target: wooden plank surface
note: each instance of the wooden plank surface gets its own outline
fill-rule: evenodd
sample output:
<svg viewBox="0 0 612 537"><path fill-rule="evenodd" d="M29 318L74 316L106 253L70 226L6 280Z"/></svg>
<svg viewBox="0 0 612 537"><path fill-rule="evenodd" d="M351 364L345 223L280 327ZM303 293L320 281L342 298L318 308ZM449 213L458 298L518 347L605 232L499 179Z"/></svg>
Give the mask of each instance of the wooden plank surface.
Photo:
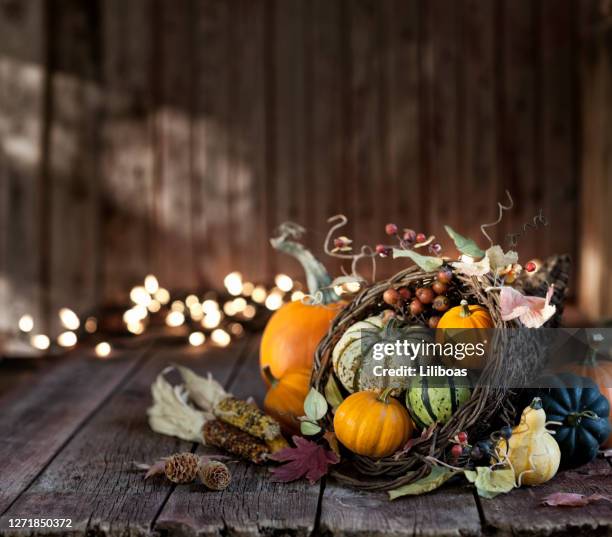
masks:
<svg viewBox="0 0 612 537"><path fill-rule="evenodd" d="M166 530L183 534L213 536L225 531L230 535L267 535L278 532L307 537L314 529L320 488L320 484L310 485L303 480L287 484L274 483L270 480L268 468L238 462L231 466L233 476L231 485L223 492L202 492L201 487L180 487L175 490L157 520L155 528L162 531ZM250 341L250 349L242 366L228 388L235 396L243 398L251 396L261 405L266 388L260 377L257 356L259 340Z"/></svg>
<svg viewBox="0 0 612 537"><path fill-rule="evenodd" d="M0 413L0 436L4 439L0 445L0 474L11 475L11 480L3 479L0 491L0 513L4 512L15 499L32 481L87 419L134 369L142 358L138 353L107 362L85 357L77 351L63 358L46 358L50 360L61 360L58 364L29 379L27 384L6 392L0 399L0 408L11 410Z"/></svg>
<svg viewBox="0 0 612 537"><path fill-rule="evenodd" d="M234 366L238 361L243 347L240 343L226 349L212 349L202 353L194 349L179 351L171 349L161 350L151 355L147 361L92 419L87 422L30 487L21 494L19 498L4 515L3 519L22 516L69 517L73 519L74 532L96 531L106 535L123 535L127 528L141 535L147 534L156 514L174 488L170 482L160 479L144 481L142 472L133 471L133 462L152 462L178 451L189 451L193 444L152 433L146 420L146 410L151 404L149 387L159 372L168 364L178 362L190 366L202 373L209 371L222 383L228 379ZM98 377L115 364L97 362ZM96 373L90 368L91 378L96 379Z"/></svg>

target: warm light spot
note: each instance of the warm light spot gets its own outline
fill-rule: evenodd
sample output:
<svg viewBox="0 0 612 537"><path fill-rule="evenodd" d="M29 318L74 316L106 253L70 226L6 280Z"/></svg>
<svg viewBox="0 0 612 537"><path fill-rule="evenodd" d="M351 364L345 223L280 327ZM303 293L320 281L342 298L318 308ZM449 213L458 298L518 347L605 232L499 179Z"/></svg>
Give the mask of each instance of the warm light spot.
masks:
<svg viewBox="0 0 612 537"><path fill-rule="evenodd" d="M97 356L102 358L110 355L112 349L110 344L107 342L99 342L95 347L95 352Z"/></svg>
<svg viewBox="0 0 612 537"><path fill-rule="evenodd" d="M45 350L49 348L50 344L50 340L46 335L42 334L38 334L31 336L30 341L31 345L37 349L41 350Z"/></svg>
<svg viewBox="0 0 612 537"><path fill-rule="evenodd" d="M149 294L143 286L135 286L130 292L130 298L134 303L142 306L147 307L151 300L151 296Z"/></svg>
<svg viewBox="0 0 612 537"><path fill-rule="evenodd" d="M238 313L239 313L243 312L247 305L247 301L244 298L240 297L233 300L233 304L234 310Z"/></svg>
<svg viewBox="0 0 612 537"><path fill-rule="evenodd" d="M236 309L235 309L233 301L229 301L225 303L224 302L223 309L224 313L229 316L233 316L237 313Z"/></svg>
<svg viewBox="0 0 612 537"><path fill-rule="evenodd" d="M154 298L158 301L163 305L167 304L170 300L170 295L169 291L164 288L160 287L154 294Z"/></svg>
<svg viewBox="0 0 612 537"><path fill-rule="evenodd" d="M242 288L242 294L245 296L250 296L252 293L255 287L253 283L251 282L244 282Z"/></svg>
<svg viewBox="0 0 612 537"><path fill-rule="evenodd" d="M204 328L211 329L216 328L220 324L222 316L221 312L218 310L214 310L208 313L207 313L202 321L202 325Z"/></svg>
<svg viewBox="0 0 612 537"><path fill-rule="evenodd" d="M216 301L211 299L206 299L202 304L202 308L205 314L220 310L219 309L219 305Z"/></svg>
<svg viewBox="0 0 612 537"><path fill-rule="evenodd" d="M127 325L139 323L139 322L147 317L147 309L143 306L137 305L123 313L123 320Z"/></svg>
<svg viewBox="0 0 612 537"><path fill-rule="evenodd" d="M97 319L94 317L88 317L85 322L84 325L86 332L91 333L92 333L96 332L98 325Z"/></svg>
<svg viewBox="0 0 612 537"><path fill-rule="evenodd" d="M275 283L278 288L282 291L287 292L291 290L293 286L293 282L292 278L285 274L278 274L275 278Z"/></svg>
<svg viewBox="0 0 612 537"><path fill-rule="evenodd" d="M165 323L170 327L177 327L182 325L185 321L185 317L183 313L179 311L172 311L166 316Z"/></svg>
<svg viewBox="0 0 612 537"><path fill-rule="evenodd" d="M238 272L232 272L227 275L224 279L224 284L228 292L232 295L236 296L241 294L242 290L242 275Z"/></svg>
<svg viewBox="0 0 612 537"><path fill-rule="evenodd" d="M305 294L301 291L296 291L292 293L291 297L291 301L300 301L304 298Z"/></svg>
<svg viewBox="0 0 612 537"><path fill-rule="evenodd" d="M190 317L195 321L201 321L204 317L204 312L202 307L200 303L198 301L194 306L190 308Z"/></svg>
<svg viewBox="0 0 612 537"><path fill-rule="evenodd" d="M243 317L246 319L252 319L256 314L256 307L250 304L248 305L247 305L242 313Z"/></svg>
<svg viewBox="0 0 612 537"><path fill-rule="evenodd" d="M155 313L159 312L161 308L161 303L156 299L152 299L147 308L151 313Z"/></svg>
<svg viewBox="0 0 612 537"><path fill-rule="evenodd" d="M62 333L57 337L57 342L59 346L66 347L71 347L77 344L77 337L75 333L71 331L66 331Z"/></svg>
<svg viewBox="0 0 612 537"><path fill-rule="evenodd" d="M283 305L283 300L282 296L278 293L274 292L267 297L265 301L265 305L269 310L274 311L279 309Z"/></svg>
<svg viewBox="0 0 612 537"><path fill-rule="evenodd" d="M18 322L18 326L21 331L25 333L27 333L31 332L34 326L34 322L32 316L27 314L25 314L20 318Z"/></svg>
<svg viewBox="0 0 612 537"><path fill-rule="evenodd" d="M222 329L219 328L214 330L211 334L211 340L216 344L223 347L227 346L231 342L231 338L229 334Z"/></svg>
<svg viewBox="0 0 612 537"><path fill-rule="evenodd" d="M192 294L191 294L186 297L185 302L188 308L192 308L195 304L199 304L199 300L197 296Z"/></svg>
<svg viewBox="0 0 612 537"><path fill-rule="evenodd" d="M152 295L156 293L159 290L159 286L157 278L154 275L150 274L145 277L144 283L144 287L147 292Z"/></svg>
<svg viewBox="0 0 612 537"><path fill-rule="evenodd" d="M259 286L255 287L251 295L252 300L257 303L263 304L265 302L267 295L266 289L262 286Z"/></svg>
<svg viewBox="0 0 612 537"><path fill-rule="evenodd" d="M144 331L144 324L139 321L135 321L137 322L132 322L127 324L127 330L131 333L137 335L141 335Z"/></svg>
<svg viewBox="0 0 612 537"><path fill-rule="evenodd" d="M185 308L185 307L184 303L179 300L174 300L169 308L173 311L184 312Z"/></svg>
<svg viewBox="0 0 612 537"><path fill-rule="evenodd" d="M205 334L199 331L198 331L190 333L189 338L188 337L189 343L193 346L198 346L202 345L205 341Z"/></svg>
<svg viewBox="0 0 612 537"><path fill-rule="evenodd" d="M244 329L242 325L239 323L232 323L229 327L231 333L236 336L240 336L244 333Z"/></svg>
<svg viewBox="0 0 612 537"><path fill-rule="evenodd" d="M59 316L62 326L69 330L76 330L80 326L80 322L78 317L73 311L68 308L61 308L59 311Z"/></svg>

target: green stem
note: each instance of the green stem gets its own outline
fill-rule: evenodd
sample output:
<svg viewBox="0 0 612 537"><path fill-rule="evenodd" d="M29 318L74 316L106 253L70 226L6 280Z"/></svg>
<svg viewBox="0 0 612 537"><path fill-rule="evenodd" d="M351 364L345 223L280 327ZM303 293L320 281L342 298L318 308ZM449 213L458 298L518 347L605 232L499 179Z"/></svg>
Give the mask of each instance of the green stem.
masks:
<svg viewBox="0 0 612 537"><path fill-rule="evenodd" d="M570 426L576 426L581 423L582 418L592 419L595 420L599 419L599 417L594 411L588 410L580 412L575 412L568 414L567 421Z"/></svg>
<svg viewBox="0 0 612 537"><path fill-rule="evenodd" d="M292 223L285 223L280 226L280 236L270 239L271 245L277 250L283 252L292 256L300 262L305 272L306 277L306 281L310 295L320 298L321 303L326 304L337 302L341 299L331 287L332 279L323 264L315 258L313 254L301 244L290 238L297 238L305 231L299 226Z"/></svg>
<svg viewBox="0 0 612 537"><path fill-rule="evenodd" d="M468 302L464 299L465 300L461 300L460 304L462 309L460 313L460 317L462 318L466 318L471 316L471 313L469 309Z"/></svg>
<svg viewBox="0 0 612 537"><path fill-rule="evenodd" d="M265 366L262 373L271 386L275 386L278 382L278 378L277 380L272 374L270 366Z"/></svg>
<svg viewBox="0 0 612 537"><path fill-rule="evenodd" d="M530 405L530 407L536 410L538 410L542 409L542 401L540 397L535 397L532 401Z"/></svg>
<svg viewBox="0 0 612 537"><path fill-rule="evenodd" d="M388 404L390 395L393 390L393 387L386 387L381 393L378 398L378 401Z"/></svg>

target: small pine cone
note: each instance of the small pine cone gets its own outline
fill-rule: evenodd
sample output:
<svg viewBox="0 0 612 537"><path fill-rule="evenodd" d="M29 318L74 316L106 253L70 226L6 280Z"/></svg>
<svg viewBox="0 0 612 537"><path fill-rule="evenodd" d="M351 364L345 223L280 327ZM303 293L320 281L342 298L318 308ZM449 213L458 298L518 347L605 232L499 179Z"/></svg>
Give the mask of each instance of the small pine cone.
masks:
<svg viewBox="0 0 612 537"><path fill-rule="evenodd" d="M192 482L197 476L200 463L199 457L192 453L186 452L172 455L166 459L164 471L167 478L171 481L179 484Z"/></svg>
<svg viewBox="0 0 612 537"><path fill-rule="evenodd" d="M219 491L225 489L230 484L231 478L231 474L226 465L218 461L211 461L201 465L199 472L199 476L203 484L208 488L212 490Z"/></svg>

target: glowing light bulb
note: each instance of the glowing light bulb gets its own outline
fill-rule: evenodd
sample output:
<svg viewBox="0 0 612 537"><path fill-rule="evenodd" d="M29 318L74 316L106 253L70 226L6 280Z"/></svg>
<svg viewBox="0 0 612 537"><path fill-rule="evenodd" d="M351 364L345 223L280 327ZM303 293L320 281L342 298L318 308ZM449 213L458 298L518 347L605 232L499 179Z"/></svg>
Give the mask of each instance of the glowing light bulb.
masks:
<svg viewBox="0 0 612 537"><path fill-rule="evenodd" d="M243 317L246 319L252 319L256 314L256 307L250 304L248 305L247 305L242 313Z"/></svg>
<svg viewBox="0 0 612 537"><path fill-rule="evenodd" d="M138 321L134 322L132 322L127 324L127 330L131 333L137 335L141 335L144 331L144 326L142 322Z"/></svg>
<svg viewBox="0 0 612 537"><path fill-rule="evenodd" d="M210 329L216 328L220 324L222 317L222 313L218 310L213 310L205 315L201 325L205 328Z"/></svg>
<svg viewBox="0 0 612 537"><path fill-rule="evenodd" d="M172 327L177 327L182 325L185 321L185 317L183 313L179 311L171 311L166 317L165 321L167 326Z"/></svg>
<svg viewBox="0 0 612 537"><path fill-rule="evenodd" d="M189 338L188 337L189 343L193 346L199 346L205 343L205 334L199 331L198 331L190 333Z"/></svg>
<svg viewBox="0 0 612 537"><path fill-rule="evenodd" d="M223 347L227 346L231 342L231 338L229 334L222 329L218 328L211 333L211 340L217 345Z"/></svg>
<svg viewBox="0 0 612 537"><path fill-rule="evenodd" d="M263 304L265 302L267 295L266 289L262 286L259 286L255 287L251 295L252 300L257 303Z"/></svg>
<svg viewBox="0 0 612 537"><path fill-rule="evenodd" d="M305 294L301 291L294 291L291 296L291 301L300 301L304 298Z"/></svg>
<svg viewBox="0 0 612 537"><path fill-rule="evenodd" d="M236 336L240 336L244 333L244 329L242 325L239 323L232 323L229 327L231 333Z"/></svg>
<svg viewBox="0 0 612 537"><path fill-rule="evenodd" d="M77 337L75 333L71 331L66 331L62 333L57 337L57 342L59 346L64 347L71 347L77 344Z"/></svg>
<svg viewBox="0 0 612 537"><path fill-rule="evenodd" d="M265 305L269 310L273 311L278 310L282 306L283 302L282 296L277 293L272 293L265 299Z"/></svg>
<svg viewBox="0 0 612 537"><path fill-rule="evenodd" d="M160 287L154 294L154 298L158 301L163 305L167 304L170 300L170 295L169 291L164 288Z"/></svg>
<svg viewBox="0 0 612 537"><path fill-rule="evenodd" d="M59 311L59 316L62 326L68 330L76 330L80 326L80 322L78 317L73 311L68 308L61 308Z"/></svg>
<svg viewBox="0 0 612 537"><path fill-rule="evenodd" d="M238 272L232 272L227 275L224 279L224 284L228 292L232 295L236 296L241 294L242 290L242 275Z"/></svg>
<svg viewBox="0 0 612 537"><path fill-rule="evenodd" d="M241 297L240 297L238 298L237 298L232 301L234 310L238 313L239 313L243 312L247 305L247 303L245 299Z"/></svg>
<svg viewBox="0 0 612 537"><path fill-rule="evenodd" d="M278 274L275 278L275 283L278 288L283 292L287 292L291 290L293 286L293 282L292 278L285 274Z"/></svg>
<svg viewBox="0 0 612 537"><path fill-rule="evenodd" d="M194 306L195 304L199 304L199 300L197 296L191 294L186 297L185 302L185 303L189 309L190 308Z"/></svg>
<svg viewBox="0 0 612 537"><path fill-rule="evenodd" d="M31 336L30 341L31 345L35 348L39 350L45 350L49 348L50 344L50 340L47 335L41 334L38 334Z"/></svg>
<svg viewBox="0 0 612 537"><path fill-rule="evenodd" d="M159 288L159 284L157 279L154 275L150 274L145 277L144 283L144 287L147 292L152 295L156 293L157 292Z"/></svg>
<svg viewBox="0 0 612 537"><path fill-rule="evenodd" d="M149 294L143 286L135 286L130 292L130 298L134 303L142 306L147 307L151 300L151 296Z"/></svg>
<svg viewBox="0 0 612 537"><path fill-rule="evenodd" d="M152 299L147 308L151 313L155 313L159 312L161 308L161 303L156 299Z"/></svg>
<svg viewBox="0 0 612 537"><path fill-rule="evenodd" d="M224 313L229 316L233 316L237 313L236 309L235 309L233 301L229 301L225 303L224 302L223 309Z"/></svg>
<svg viewBox="0 0 612 537"><path fill-rule="evenodd" d="M255 286L252 282L244 282L242 288L242 294L247 297L251 295L253 291Z"/></svg>
<svg viewBox="0 0 612 537"><path fill-rule="evenodd" d="M104 342L106 341L98 343L95 347L95 354L99 357L103 358L109 356L112 350L111 346L108 342Z"/></svg>
<svg viewBox="0 0 612 537"><path fill-rule="evenodd" d="M185 308L185 307L184 303L179 300L174 300L169 308L173 311L184 312Z"/></svg>
<svg viewBox="0 0 612 537"><path fill-rule="evenodd" d="M27 333L31 332L34 326L34 322L32 316L27 314L25 314L20 318L18 322L18 326L21 331L25 333Z"/></svg>
<svg viewBox="0 0 612 537"><path fill-rule="evenodd" d="M90 333L94 333L97 331L98 323L96 318L94 317L88 317L85 322L84 325L86 332Z"/></svg>
<svg viewBox="0 0 612 537"><path fill-rule="evenodd" d="M219 305L216 301L211 299L206 299L202 304L202 308L204 313L207 314L219 310Z"/></svg>

